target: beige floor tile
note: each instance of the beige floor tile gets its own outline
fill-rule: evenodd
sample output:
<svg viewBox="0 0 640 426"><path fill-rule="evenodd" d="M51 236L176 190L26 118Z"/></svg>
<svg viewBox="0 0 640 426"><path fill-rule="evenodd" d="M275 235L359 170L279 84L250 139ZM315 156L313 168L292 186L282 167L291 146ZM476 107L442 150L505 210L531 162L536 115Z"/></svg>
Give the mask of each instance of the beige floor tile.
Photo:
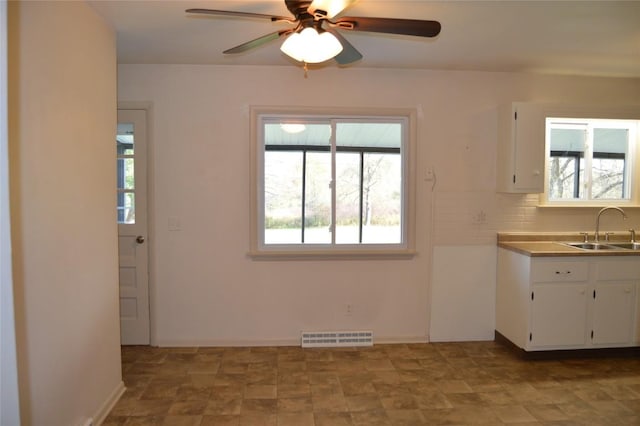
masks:
<svg viewBox="0 0 640 426"><path fill-rule="evenodd" d="M161 424L163 426L200 426L202 420L202 416L184 415L169 415L164 418Z"/></svg>
<svg viewBox="0 0 640 426"><path fill-rule="evenodd" d="M395 426L414 426L423 425L427 424L425 418L423 414L420 410L414 409L416 410L387 410L386 412L389 419L391 423Z"/></svg>
<svg viewBox="0 0 640 426"><path fill-rule="evenodd" d="M286 384L282 384L277 386L277 398L290 398L311 397L311 386L308 384L296 384L290 385Z"/></svg>
<svg viewBox="0 0 640 426"><path fill-rule="evenodd" d="M171 415L203 415L208 405L208 400L190 400L188 401L177 401L172 404L169 409L168 414Z"/></svg>
<svg viewBox="0 0 640 426"><path fill-rule="evenodd" d="M277 385L246 385L244 392L244 399L277 399Z"/></svg>
<svg viewBox="0 0 640 426"><path fill-rule="evenodd" d="M242 398L231 396L218 396L220 397L213 398L208 401L205 409L204 414L209 415L238 415L241 413L242 403Z"/></svg>
<svg viewBox="0 0 640 426"><path fill-rule="evenodd" d="M258 413L252 412L250 413L245 413L241 414L239 422L239 426L277 426L277 415L274 413Z"/></svg>
<svg viewBox="0 0 640 426"><path fill-rule="evenodd" d="M345 396L348 408L351 413L357 412L370 411L379 411L384 409L380 398L376 395L357 395L353 396Z"/></svg>
<svg viewBox="0 0 640 426"><path fill-rule="evenodd" d="M312 412L304 413L302 412L297 413L277 413L277 426L315 426L314 416Z"/></svg>
<svg viewBox="0 0 640 426"><path fill-rule="evenodd" d="M296 347L224 348L174 348L122 347L123 380L128 388L104 422L104 426L159 425L281 425L340 426L471 424L574 425L640 425L640 358L563 359L543 362L523 360L496 342L378 345L368 348L304 349Z"/></svg>
<svg viewBox="0 0 640 426"><path fill-rule="evenodd" d="M568 421L569 417L557 405L553 404L534 404L530 405L525 405L525 408L537 419L541 421L550 422Z"/></svg>
<svg viewBox="0 0 640 426"><path fill-rule="evenodd" d="M137 417L129 417L124 425L127 426L155 426L162 425L163 421L164 421L164 417L158 416L141 416Z"/></svg>
<svg viewBox="0 0 640 426"><path fill-rule="evenodd" d="M278 398L277 409L278 413L289 412L306 412L313 413L313 405L311 397L310 397L294 398Z"/></svg>
<svg viewBox="0 0 640 426"><path fill-rule="evenodd" d="M515 405L513 406L498 406L492 407L493 411L502 422L509 424L515 423L536 422L537 420L533 415L522 406Z"/></svg>
<svg viewBox="0 0 640 426"><path fill-rule="evenodd" d="M341 412L337 413L331 412L323 412L319 413L314 413L314 418L315 426L349 426L353 425L352 419L350 414L346 412Z"/></svg>
<svg viewBox="0 0 640 426"><path fill-rule="evenodd" d="M387 415L385 410L374 410L372 411L367 411L351 412L351 419L354 426L392 426L391 421Z"/></svg>
<svg viewBox="0 0 640 426"><path fill-rule="evenodd" d="M205 415L202 419L200 426L239 426L240 417L239 415Z"/></svg>
<svg viewBox="0 0 640 426"><path fill-rule="evenodd" d="M337 395L312 395L312 399L313 409L314 413L333 412L347 412L348 408L346 400L344 396L335 394Z"/></svg>

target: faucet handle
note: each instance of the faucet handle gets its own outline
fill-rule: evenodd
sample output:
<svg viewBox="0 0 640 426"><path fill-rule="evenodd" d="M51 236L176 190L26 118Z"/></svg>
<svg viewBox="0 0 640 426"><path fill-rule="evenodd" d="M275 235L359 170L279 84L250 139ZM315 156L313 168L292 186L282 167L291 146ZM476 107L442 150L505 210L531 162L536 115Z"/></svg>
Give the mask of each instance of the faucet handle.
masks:
<svg viewBox="0 0 640 426"><path fill-rule="evenodd" d="M636 239L635 230L636 229L629 229L630 235L630 242L634 243Z"/></svg>
<svg viewBox="0 0 640 426"><path fill-rule="evenodd" d="M614 232L605 232L605 241L608 242L609 242L609 239L610 235L614 235Z"/></svg>
<svg viewBox="0 0 640 426"><path fill-rule="evenodd" d="M589 238L589 236L588 232L580 232L579 234L583 236L583 242L587 243Z"/></svg>

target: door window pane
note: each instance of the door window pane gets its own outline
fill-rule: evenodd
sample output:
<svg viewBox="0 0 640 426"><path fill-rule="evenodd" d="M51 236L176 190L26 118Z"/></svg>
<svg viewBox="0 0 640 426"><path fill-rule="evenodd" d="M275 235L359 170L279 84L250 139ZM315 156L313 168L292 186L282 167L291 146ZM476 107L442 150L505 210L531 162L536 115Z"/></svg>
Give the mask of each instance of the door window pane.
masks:
<svg viewBox="0 0 640 426"><path fill-rule="evenodd" d="M134 191L135 187L134 151L134 123L118 123L116 140L117 152L116 168L117 172L117 188L118 192L117 199L117 223L122 224L135 224L135 195Z"/></svg>
<svg viewBox="0 0 640 426"><path fill-rule="evenodd" d="M134 155L134 123L118 123L117 128L117 135L116 139L117 145L117 155Z"/></svg>
<svg viewBox="0 0 640 426"><path fill-rule="evenodd" d="M117 158L117 189L134 189L135 185L134 166L134 158Z"/></svg>
<svg viewBox="0 0 640 426"><path fill-rule="evenodd" d="M118 192L117 198L117 222L121 224L135 224L135 194L132 192Z"/></svg>

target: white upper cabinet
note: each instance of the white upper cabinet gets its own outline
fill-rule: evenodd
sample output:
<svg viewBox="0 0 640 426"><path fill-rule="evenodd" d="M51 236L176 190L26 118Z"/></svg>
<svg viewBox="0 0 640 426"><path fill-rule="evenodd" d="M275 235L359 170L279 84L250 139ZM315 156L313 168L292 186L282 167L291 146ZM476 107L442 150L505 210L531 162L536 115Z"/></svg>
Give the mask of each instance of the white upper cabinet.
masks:
<svg viewBox="0 0 640 426"><path fill-rule="evenodd" d="M545 141L545 120L543 109L535 104L517 102L501 107L498 112L498 141L497 164L497 191L511 193L544 193Z"/></svg>

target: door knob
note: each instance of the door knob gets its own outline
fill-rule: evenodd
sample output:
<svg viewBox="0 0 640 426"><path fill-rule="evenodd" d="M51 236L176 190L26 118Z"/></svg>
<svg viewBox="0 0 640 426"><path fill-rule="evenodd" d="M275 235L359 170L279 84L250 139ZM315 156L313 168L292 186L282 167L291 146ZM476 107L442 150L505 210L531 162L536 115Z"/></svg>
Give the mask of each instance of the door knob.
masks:
<svg viewBox="0 0 640 426"><path fill-rule="evenodd" d="M144 236L137 236L136 238L136 242L139 244L141 244L145 242L145 240Z"/></svg>

